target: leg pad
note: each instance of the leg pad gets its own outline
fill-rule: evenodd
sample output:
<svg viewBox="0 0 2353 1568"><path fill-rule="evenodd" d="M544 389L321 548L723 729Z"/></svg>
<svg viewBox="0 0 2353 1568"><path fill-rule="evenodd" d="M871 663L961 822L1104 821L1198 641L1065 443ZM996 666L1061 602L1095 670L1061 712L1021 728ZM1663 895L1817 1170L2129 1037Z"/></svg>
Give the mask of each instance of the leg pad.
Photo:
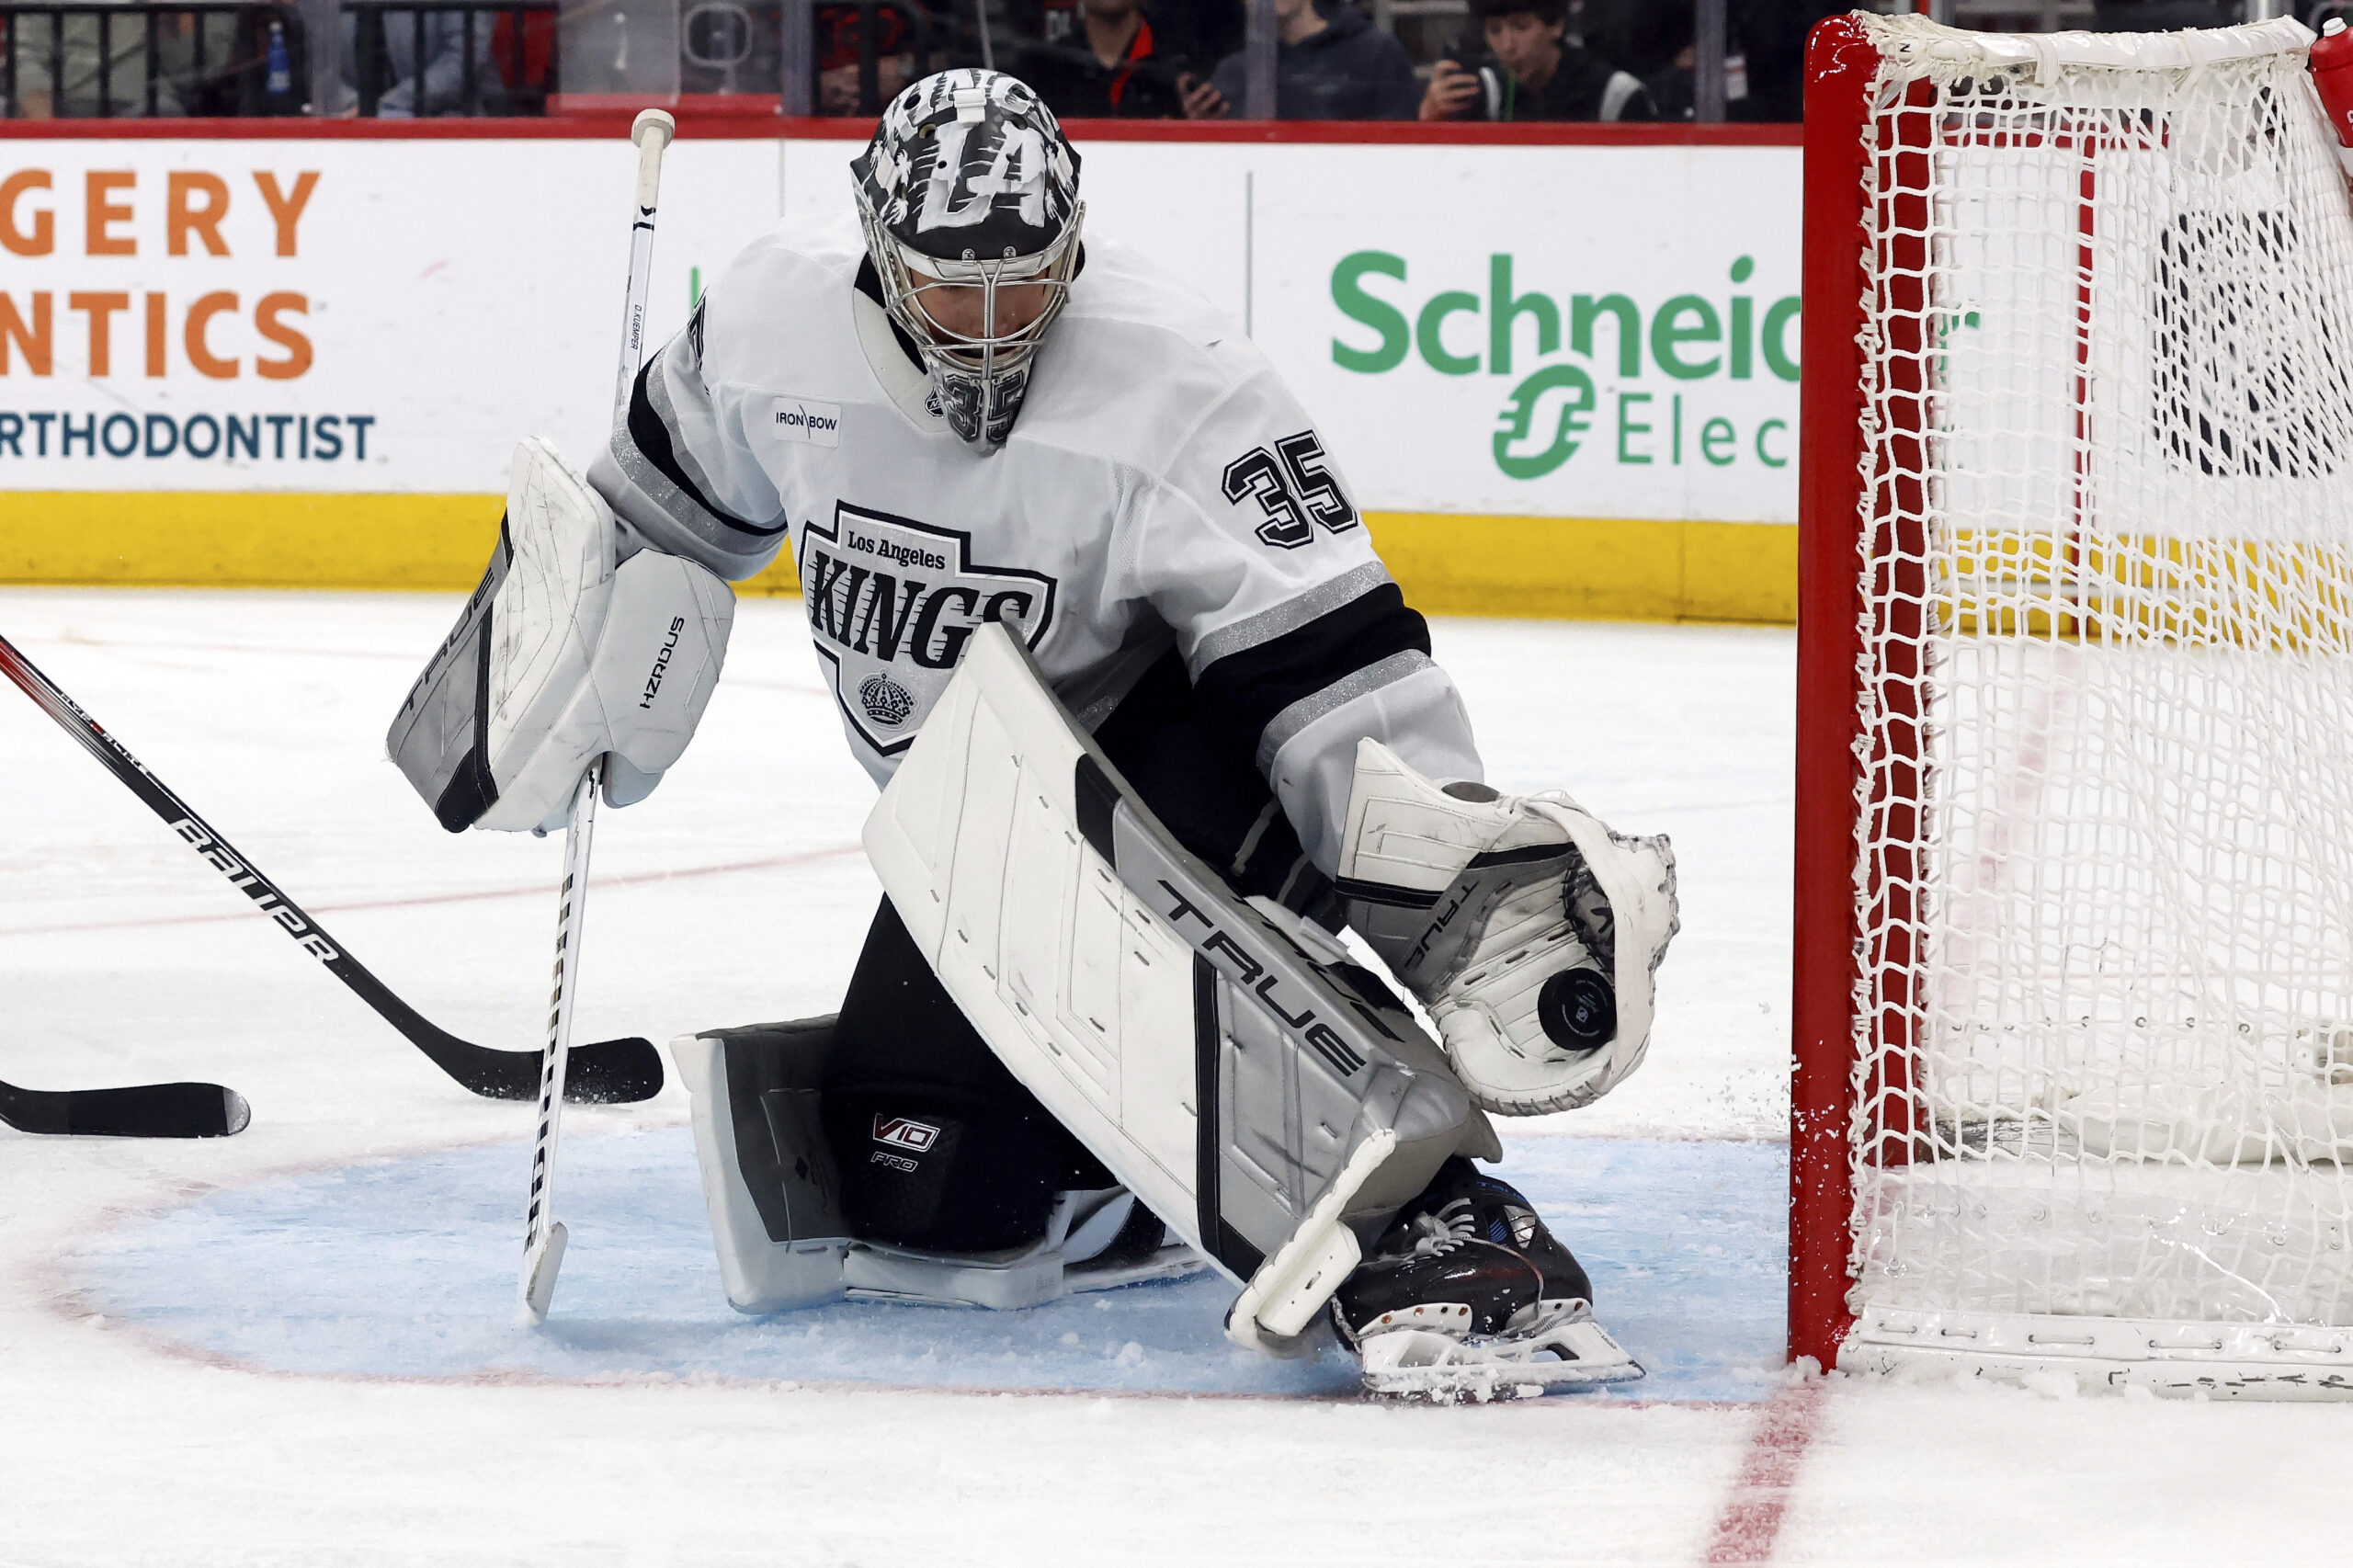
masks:
<svg viewBox="0 0 2353 1568"><path fill-rule="evenodd" d="M740 1312L768 1312L838 1300L843 1290L842 1260L848 1244L837 1165L824 1131L819 1092L835 1020L830 1017L715 1030L674 1040L671 1053L693 1099L692 1123L706 1201L728 1299Z"/></svg>

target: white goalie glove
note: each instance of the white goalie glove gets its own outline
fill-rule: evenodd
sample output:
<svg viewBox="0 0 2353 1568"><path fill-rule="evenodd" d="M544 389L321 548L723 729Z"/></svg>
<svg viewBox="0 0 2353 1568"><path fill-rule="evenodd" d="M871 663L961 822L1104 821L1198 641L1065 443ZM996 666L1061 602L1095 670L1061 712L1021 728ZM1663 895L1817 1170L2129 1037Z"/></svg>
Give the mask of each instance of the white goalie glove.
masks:
<svg viewBox="0 0 2353 1568"><path fill-rule="evenodd" d="M404 703L387 735L388 751L447 829L542 830L562 824L582 773L599 756L606 757L605 801L617 807L642 800L685 751L720 673L732 624L734 599L728 585L698 564L648 549L620 560L626 538L608 506L545 440L533 437L515 449L502 539L482 584Z"/></svg>
<svg viewBox="0 0 2353 1568"><path fill-rule="evenodd" d="M1437 785L1369 738L1359 743L1337 880L1354 926L1429 1010L1457 1073L1479 1106L1496 1114L1526 1115L1585 1106L1608 1092L1638 1067L1649 1040L1657 967L1678 926L1674 859L1666 838L1619 836L1562 793L1510 798L1480 784Z"/></svg>

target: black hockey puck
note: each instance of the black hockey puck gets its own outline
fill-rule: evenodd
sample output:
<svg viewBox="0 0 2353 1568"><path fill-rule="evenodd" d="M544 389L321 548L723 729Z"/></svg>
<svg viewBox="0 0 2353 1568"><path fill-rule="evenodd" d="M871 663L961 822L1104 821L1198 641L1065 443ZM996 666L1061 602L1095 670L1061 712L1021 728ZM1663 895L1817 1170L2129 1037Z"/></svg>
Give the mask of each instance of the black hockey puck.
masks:
<svg viewBox="0 0 2353 1568"><path fill-rule="evenodd" d="M1592 1051L1607 1044L1616 1032L1617 1019L1613 991L1608 980L1596 970L1578 968L1557 972L1544 983L1538 999L1538 1018L1545 1035L1556 1045L1572 1051Z"/></svg>

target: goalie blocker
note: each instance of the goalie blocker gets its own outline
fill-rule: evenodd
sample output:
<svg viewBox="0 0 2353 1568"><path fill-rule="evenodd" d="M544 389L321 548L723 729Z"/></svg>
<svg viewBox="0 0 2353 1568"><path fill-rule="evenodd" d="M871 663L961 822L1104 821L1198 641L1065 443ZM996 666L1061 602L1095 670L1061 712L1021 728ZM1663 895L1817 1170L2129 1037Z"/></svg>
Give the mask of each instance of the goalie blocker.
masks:
<svg viewBox="0 0 2353 1568"><path fill-rule="evenodd" d="M406 698L387 735L387 750L446 829L545 830L563 824L574 789L591 761L607 756L604 800L617 808L644 799L686 748L718 678L732 626L733 591L711 572L678 557L643 549L623 557L631 541L607 505L545 440L533 437L517 444L499 543L480 586Z"/></svg>
<svg viewBox="0 0 2353 1568"><path fill-rule="evenodd" d="M1501 1149L1438 1051L1386 988L1319 933L1272 904L1244 903L1159 824L1044 685L1026 651L1001 625L978 632L958 673L868 821L864 846L892 903L945 988L1014 1076L1154 1211L1243 1288L1226 1325L1238 1343L1286 1350L1359 1260L1362 1245L1458 1152L1497 1159Z"/></svg>

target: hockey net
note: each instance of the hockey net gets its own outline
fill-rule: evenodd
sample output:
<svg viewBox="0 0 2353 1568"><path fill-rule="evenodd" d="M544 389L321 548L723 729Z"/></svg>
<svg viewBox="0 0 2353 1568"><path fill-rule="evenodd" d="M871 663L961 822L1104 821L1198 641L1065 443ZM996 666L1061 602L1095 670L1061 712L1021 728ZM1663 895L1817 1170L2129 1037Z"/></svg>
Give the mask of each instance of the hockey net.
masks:
<svg viewBox="0 0 2353 1568"><path fill-rule="evenodd" d="M1797 1171L1793 1347L1848 1365L2093 1369L2108 1380L2256 1393L2353 1392L2353 209L2304 66L2310 34L2293 21L2176 35L1974 36L1912 17L1851 17L1816 34L1809 91Z"/></svg>

